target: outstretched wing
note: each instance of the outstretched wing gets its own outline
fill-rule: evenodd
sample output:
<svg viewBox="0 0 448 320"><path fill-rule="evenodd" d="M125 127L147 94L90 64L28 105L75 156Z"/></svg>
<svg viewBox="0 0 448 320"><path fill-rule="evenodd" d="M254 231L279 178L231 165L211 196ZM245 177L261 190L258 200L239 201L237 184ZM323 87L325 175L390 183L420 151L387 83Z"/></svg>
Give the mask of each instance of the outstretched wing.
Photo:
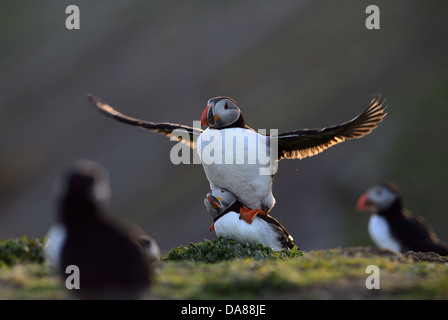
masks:
<svg viewBox="0 0 448 320"><path fill-rule="evenodd" d="M301 159L307 157L313 156L336 144L343 142L347 139L355 139L360 138L370 133L382 120L387 114L383 111L386 107L384 98L382 101L379 96L373 98L368 107L359 115L350 121L337 125L321 129L305 129L287 132L281 134L277 136L278 140L278 160L285 159Z"/></svg>
<svg viewBox="0 0 448 320"><path fill-rule="evenodd" d="M197 139L202 132L201 128L195 128L183 125L170 123L167 122L155 123L134 118L123 114L113 108L107 104L101 102L98 98L91 94L87 94L87 98L92 105L97 109L108 116L121 122L146 129L155 132L162 134L168 137L175 136L178 141L186 144L193 148L196 146Z"/></svg>

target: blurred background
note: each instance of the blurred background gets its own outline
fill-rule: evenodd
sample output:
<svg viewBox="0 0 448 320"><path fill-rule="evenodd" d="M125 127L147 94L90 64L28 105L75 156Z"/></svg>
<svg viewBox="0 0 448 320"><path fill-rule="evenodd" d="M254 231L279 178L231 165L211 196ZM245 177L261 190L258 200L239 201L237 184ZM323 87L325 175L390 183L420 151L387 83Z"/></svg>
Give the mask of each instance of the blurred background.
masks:
<svg viewBox="0 0 448 320"><path fill-rule="evenodd" d="M302 160L281 160L274 182L274 194L278 203L271 212L290 232L299 246L305 250L372 244L367 233L368 214L356 212L356 200L367 188L384 181L392 181L398 185L407 208L425 217L442 239L448 241L448 215L446 193L448 153L446 138L448 110L448 2L444 1L242 1L2 1L0 11L0 238L43 236L56 216L52 185L57 176L75 159L86 158L100 162L110 171L113 198L111 212L137 223L156 239L164 252L177 245L217 238L208 230L212 221L203 204L209 186L201 165L172 165L169 155L174 143L163 136L119 123L95 111L86 100L86 93L92 93L124 113L142 119L192 125L192 120L199 120L209 98L223 94L234 98L242 109L247 123L254 128L287 130L324 127L352 119L366 107L376 92L388 98L388 115L375 131L364 139L345 142L316 156ZM70 3L80 7L80 30L67 30L65 9ZM370 3L380 7L380 30L367 30L365 9Z"/></svg>

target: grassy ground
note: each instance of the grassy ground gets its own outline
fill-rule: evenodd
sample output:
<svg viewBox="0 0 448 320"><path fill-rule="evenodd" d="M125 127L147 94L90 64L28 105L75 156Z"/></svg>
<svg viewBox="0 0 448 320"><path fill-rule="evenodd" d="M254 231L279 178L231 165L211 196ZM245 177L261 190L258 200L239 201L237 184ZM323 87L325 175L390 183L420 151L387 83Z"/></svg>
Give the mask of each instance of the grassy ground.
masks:
<svg viewBox="0 0 448 320"><path fill-rule="evenodd" d="M292 254L270 255L263 251L243 248L246 252L239 258L227 258L214 263L207 262L198 255L195 260L179 260L166 259L157 266L153 285L147 294L147 299L448 299L448 259L431 253L420 253L396 254L386 251L368 247L352 247ZM7 264L3 263L0 268L0 299L66 299L70 297L61 279L37 257L34 261L24 261ZM380 289L367 289L365 283L370 273L365 273L368 265L377 265L380 273Z"/></svg>

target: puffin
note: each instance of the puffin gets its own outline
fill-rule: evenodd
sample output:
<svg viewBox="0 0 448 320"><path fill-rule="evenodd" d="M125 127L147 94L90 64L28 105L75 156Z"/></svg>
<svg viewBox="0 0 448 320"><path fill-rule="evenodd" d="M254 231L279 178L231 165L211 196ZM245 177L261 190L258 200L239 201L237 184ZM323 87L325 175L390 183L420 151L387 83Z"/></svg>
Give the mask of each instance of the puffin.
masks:
<svg viewBox="0 0 448 320"><path fill-rule="evenodd" d="M145 258L148 265L150 266L155 265L161 261L161 255L160 248L154 238L146 234L139 234L137 237L137 241L143 251L143 254Z"/></svg>
<svg viewBox="0 0 448 320"><path fill-rule="evenodd" d="M206 196L204 200L205 205L214 222L209 231L215 231L217 235L227 238L231 238L243 243L259 243L276 251L287 249L292 249L295 245L293 238L279 222L269 214L255 216L251 224L241 218L241 214L250 210L239 201L235 195L228 191L220 188L214 188Z"/></svg>
<svg viewBox="0 0 448 320"><path fill-rule="evenodd" d="M141 299L151 283L152 271L149 266L146 239L140 230L129 223L112 218L107 212L110 195L110 188L107 170L97 162L83 159L75 162L70 167L55 183L57 216L56 222L52 225L47 233L44 251L46 262L59 273L66 282L68 276L67 267L74 265L79 269L79 288L73 288L70 292L78 299L123 299L128 300Z"/></svg>
<svg viewBox="0 0 448 320"><path fill-rule="evenodd" d="M277 164L280 159L301 159L319 154L330 147L350 139L362 138L376 128L385 116L385 100L378 95L374 97L362 113L351 120L340 124L318 129L302 129L276 134L265 134L257 132L247 125L240 109L235 101L231 97L222 96L209 99L201 117L201 126L205 129L166 122L157 123L142 120L125 115L116 110L90 93L87 98L93 106L101 112L110 117L121 122L165 135L169 137L174 135L178 141L196 149L202 164L211 189L220 188L228 191L235 195L240 202L251 210L247 217L249 223L258 214L267 214L275 204L275 199L272 192L274 175L277 171Z"/></svg>
<svg viewBox="0 0 448 320"><path fill-rule="evenodd" d="M448 255L448 245L440 240L432 229L427 223L424 218L413 214L403 206L403 202L396 185L390 182L386 182L372 187L359 197L357 204L357 210L372 212L368 225L368 231L371 238L377 246L398 252L405 253L409 251L422 252L435 252L440 255L444 256Z"/></svg>

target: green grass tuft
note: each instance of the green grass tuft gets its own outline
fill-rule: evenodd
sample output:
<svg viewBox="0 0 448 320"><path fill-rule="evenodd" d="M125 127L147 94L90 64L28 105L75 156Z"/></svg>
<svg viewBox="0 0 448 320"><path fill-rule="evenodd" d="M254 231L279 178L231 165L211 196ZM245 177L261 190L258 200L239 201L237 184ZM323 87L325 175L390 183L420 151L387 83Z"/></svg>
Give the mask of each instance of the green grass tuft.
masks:
<svg viewBox="0 0 448 320"><path fill-rule="evenodd" d="M265 247L261 244L247 243L241 243L233 239L229 239L220 237L216 240L206 240L205 242L191 243L187 246L182 245L176 248L172 248L164 260L167 261L178 261L189 260L197 262L212 263L231 260L237 258L241 259L248 258L252 258L256 260L265 260L263 259L273 260L298 257L304 254L295 247L291 250L285 249L281 251L275 251L269 247Z"/></svg>
<svg viewBox="0 0 448 320"><path fill-rule="evenodd" d="M43 263L44 259L44 255L43 250L45 240L44 238L30 239L25 236L23 236L17 239L0 239L0 266L11 266L15 264L24 263Z"/></svg>

